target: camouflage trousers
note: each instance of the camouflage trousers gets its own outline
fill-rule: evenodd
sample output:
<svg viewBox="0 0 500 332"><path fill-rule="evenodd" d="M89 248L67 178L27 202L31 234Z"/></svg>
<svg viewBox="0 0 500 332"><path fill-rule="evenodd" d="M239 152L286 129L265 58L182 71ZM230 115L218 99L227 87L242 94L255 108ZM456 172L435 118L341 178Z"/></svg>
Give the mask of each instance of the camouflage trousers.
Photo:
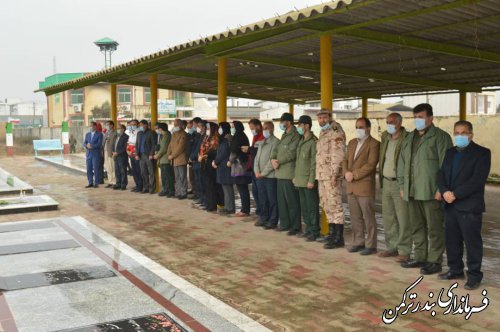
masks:
<svg viewBox="0 0 500 332"><path fill-rule="evenodd" d="M344 224L344 215L342 201L342 183L340 180L335 186L332 180L319 180L318 185L320 201L320 205L325 213L328 221L328 223L337 224Z"/></svg>

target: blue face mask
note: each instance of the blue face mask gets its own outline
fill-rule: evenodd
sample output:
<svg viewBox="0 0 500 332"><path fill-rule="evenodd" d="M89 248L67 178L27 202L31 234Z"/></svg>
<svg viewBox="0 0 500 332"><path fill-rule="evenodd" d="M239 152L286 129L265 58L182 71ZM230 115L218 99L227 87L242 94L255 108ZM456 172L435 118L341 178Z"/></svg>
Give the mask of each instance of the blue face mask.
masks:
<svg viewBox="0 0 500 332"><path fill-rule="evenodd" d="M132 130L132 127L131 126L127 126L127 130L130 131Z"/></svg>
<svg viewBox="0 0 500 332"><path fill-rule="evenodd" d="M137 126L131 126L132 130L136 131L137 130Z"/></svg>
<svg viewBox="0 0 500 332"><path fill-rule="evenodd" d="M329 123L326 124L322 126L321 125L321 130L323 131L327 130L331 128L331 124Z"/></svg>
<svg viewBox="0 0 500 332"><path fill-rule="evenodd" d="M193 134L196 130L196 129L194 126L192 127L188 130L189 134Z"/></svg>
<svg viewBox="0 0 500 332"><path fill-rule="evenodd" d="M396 132L396 126L392 124L388 124L387 126L387 130L388 134L392 135L393 134Z"/></svg>
<svg viewBox="0 0 500 332"><path fill-rule="evenodd" d="M463 148L467 147L470 143L468 136L462 135L455 135L454 138L455 145L459 148Z"/></svg>
<svg viewBox="0 0 500 332"><path fill-rule="evenodd" d="M299 135L304 135L304 132L302 127L297 127L297 131Z"/></svg>
<svg viewBox="0 0 500 332"><path fill-rule="evenodd" d="M426 128L425 119L417 118L414 119L415 128L419 131L421 131L425 129Z"/></svg>
<svg viewBox="0 0 500 332"><path fill-rule="evenodd" d="M144 131L144 127L140 127L139 126L138 131L143 132Z"/></svg>
<svg viewBox="0 0 500 332"><path fill-rule="evenodd" d="M266 139L270 137L271 135L269 131L268 130L264 130L263 133L263 135Z"/></svg>
<svg viewBox="0 0 500 332"><path fill-rule="evenodd" d="M231 128L230 131L232 136L233 135L234 136L236 132L236 129L235 128Z"/></svg>
<svg viewBox="0 0 500 332"><path fill-rule="evenodd" d="M280 130L285 131L286 129L285 125L282 123L280 123L279 126Z"/></svg>

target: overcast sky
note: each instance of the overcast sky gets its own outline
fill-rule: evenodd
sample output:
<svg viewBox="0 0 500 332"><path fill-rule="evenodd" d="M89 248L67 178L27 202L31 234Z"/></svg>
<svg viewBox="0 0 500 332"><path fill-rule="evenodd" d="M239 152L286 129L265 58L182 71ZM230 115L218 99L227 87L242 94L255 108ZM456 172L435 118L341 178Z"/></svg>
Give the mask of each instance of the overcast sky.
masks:
<svg viewBox="0 0 500 332"><path fill-rule="evenodd" d="M251 23L293 10L294 6L300 8L320 3L320 0L125 0L1 0L0 31L0 99L14 97L30 100L45 100L43 93L33 94L40 80L53 73L53 57L56 56L57 72L88 72L102 69L104 62L103 56L93 42L103 37L109 37L120 43L117 53L113 53L113 65L194 39L224 31L230 28Z"/></svg>

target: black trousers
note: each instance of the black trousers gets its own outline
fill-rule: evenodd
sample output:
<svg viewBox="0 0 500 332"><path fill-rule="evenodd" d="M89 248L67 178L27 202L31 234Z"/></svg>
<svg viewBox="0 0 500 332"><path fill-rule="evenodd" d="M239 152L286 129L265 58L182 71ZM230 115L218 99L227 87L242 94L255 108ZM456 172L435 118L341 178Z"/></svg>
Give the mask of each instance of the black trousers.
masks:
<svg viewBox="0 0 500 332"><path fill-rule="evenodd" d="M206 199L204 190L202 174L201 165L200 163L193 163L192 166L194 176L195 190L196 194L200 200L201 202L206 203Z"/></svg>
<svg viewBox="0 0 500 332"><path fill-rule="evenodd" d="M211 167L203 167L202 165L202 170L201 174L204 182L203 185L205 191L206 207L208 211L217 211L217 205L223 205L224 197L222 187L220 184L216 183L216 170L210 166Z"/></svg>
<svg viewBox="0 0 500 332"><path fill-rule="evenodd" d="M448 265L452 273L459 273L463 272L464 266L463 260L464 244L467 251L466 261L468 270L467 273L468 280L474 282L481 282L483 275L481 268L483 253L483 245L481 233L482 221L482 213L474 213L458 211L452 206L445 208L445 224L446 246Z"/></svg>
<svg viewBox="0 0 500 332"><path fill-rule="evenodd" d="M142 191L143 187L143 183L141 173L140 165L140 161L135 159L135 156L134 158L130 158L131 166L132 173L135 184L137 189L141 191Z"/></svg>
<svg viewBox="0 0 500 332"><path fill-rule="evenodd" d="M127 169L128 161L129 158L127 154L122 154L124 155L117 155L115 161L115 168L116 186L124 189L127 187L128 183Z"/></svg>
<svg viewBox="0 0 500 332"><path fill-rule="evenodd" d="M249 191L248 184L236 184L240 196L241 202L241 212L243 213L250 214L250 195Z"/></svg>

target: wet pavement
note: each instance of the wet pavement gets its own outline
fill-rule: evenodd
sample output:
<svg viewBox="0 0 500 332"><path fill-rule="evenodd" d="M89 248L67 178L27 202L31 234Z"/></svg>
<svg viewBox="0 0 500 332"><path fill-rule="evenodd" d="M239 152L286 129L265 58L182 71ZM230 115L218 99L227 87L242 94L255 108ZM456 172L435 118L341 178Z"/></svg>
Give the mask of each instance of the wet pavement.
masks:
<svg viewBox="0 0 500 332"><path fill-rule="evenodd" d="M487 212L484 217L483 233L485 243L484 284L467 297L461 279L454 291L460 304L461 296L479 311L485 296L481 293L485 288L489 301L488 306L468 319L457 311L456 315L446 314L444 307L438 308L434 317L429 309L400 316L389 326L381 320L384 309L394 308L401 303L404 291L420 277L418 271L402 269L391 259L347 253L346 249L324 250L320 243L307 243L302 239L254 227L255 218L238 218L222 216L192 208L191 202L106 189L84 189L86 176L25 157L0 160L0 165L33 186L36 194L48 194L60 203L60 210L0 217L1 222L79 215L121 241L108 255L116 259L124 256L119 250L126 244L188 281L270 329L277 331L365 331L387 330L410 331L462 330L471 331L500 331L500 322L496 319L500 314L499 248L500 214L498 203L500 187L487 187ZM441 289L449 289L452 283L438 280L434 275L424 277L413 290L422 304L430 298L429 293L438 294ZM47 270L24 267L18 267L18 275L67 270L63 265ZM165 312L151 308L150 312L128 315L132 319ZM86 239L98 244L102 242L99 233L89 232ZM89 282L104 282L115 277L69 283L63 286L76 285ZM116 322L121 320L103 316L99 321L104 324ZM55 229L47 227L38 229L43 234L51 234ZM35 234L30 234L33 243L42 242ZM84 306L75 306L76 312L85 311ZM379 247L383 248L383 237L379 234ZM39 290L61 285L36 287ZM113 291L111 287L105 296L112 296ZM28 305L15 310L30 310ZM34 304L43 306L43 300Z"/></svg>

